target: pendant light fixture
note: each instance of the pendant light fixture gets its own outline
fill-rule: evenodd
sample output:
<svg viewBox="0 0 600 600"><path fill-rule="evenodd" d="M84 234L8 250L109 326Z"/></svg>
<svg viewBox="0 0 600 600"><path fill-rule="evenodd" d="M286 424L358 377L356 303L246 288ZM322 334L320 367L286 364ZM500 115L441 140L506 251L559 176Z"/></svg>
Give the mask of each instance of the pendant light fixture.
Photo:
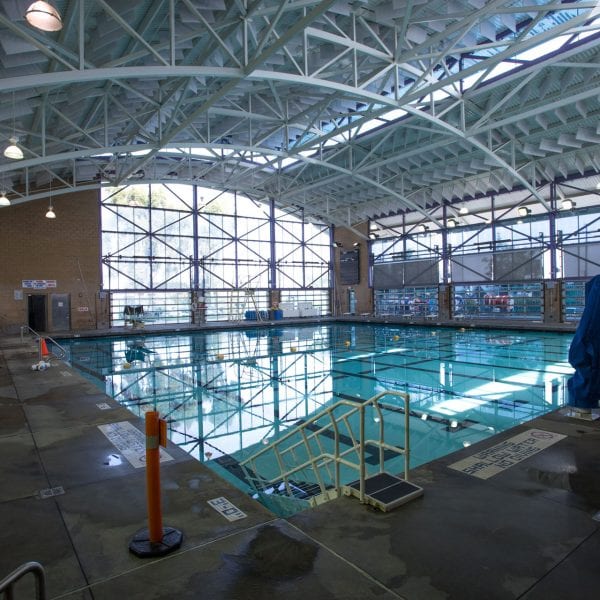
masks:
<svg viewBox="0 0 600 600"><path fill-rule="evenodd" d="M46 218L51 219L55 219L56 217L56 215L54 211L51 199L50 198L50 202L48 210L45 215Z"/></svg>
<svg viewBox="0 0 600 600"><path fill-rule="evenodd" d="M53 208L52 201L52 179L50 179L49 194L49 206L48 210L45 215L46 218L51 219L55 219L56 215Z"/></svg>
<svg viewBox="0 0 600 600"><path fill-rule="evenodd" d="M4 190L0 192L0 207L10 206L11 203L7 196L5 191Z"/></svg>
<svg viewBox="0 0 600 600"><path fill-rule="evenodd" d="M24 158L23 152L18 145L18 139L15 132L16 128L15 121L15 94L14 90L12 95L13 129L13 135L9 139L9 145L5 148L4 152L4 156L11 159L16 160L20 160Z"/></svg>
<svg viewBox="0 0 600 600"><path fill-rule="evenodd" d="M9 144L4 151L4 156L11 159L16 160L20 160L24 158L23 152L22 151L17 144L19 140L15 137L11 137L9 140Z"/></svg>
<svg viewBox="0 0 600 600"><path fill-rule="evenodd" d="M30 5L25 14L25 18L30 25L38 29L45 31L58 31L62 29L62 20L60 15L56 8L49 3L44 1L35 1Z"/></svg>

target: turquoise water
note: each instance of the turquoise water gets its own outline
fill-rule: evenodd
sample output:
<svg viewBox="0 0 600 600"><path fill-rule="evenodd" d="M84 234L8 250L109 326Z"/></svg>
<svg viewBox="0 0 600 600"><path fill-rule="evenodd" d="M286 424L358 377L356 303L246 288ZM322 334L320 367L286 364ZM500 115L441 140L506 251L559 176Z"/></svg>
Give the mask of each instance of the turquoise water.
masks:
<svg viewBox="0 0 600 600"><path fill-rule="evenodd" d="M149 410L158 410L168 421L170 439L197 459L235 481L238 462L277 439L296 424L341 399L365 400L386 389L410 393L411 469L562 406L566 396L566 380L573 371L566 359L573 334L417 327L345 323L313 326L218 331L68 340L60 342L70 349L71 363L106 392L138 416ZM384 417L392 444L403 441L404 415L398 407ZM402 472L402 459L393 463L394 472ZM377 419L368 422L375 428Z"/></svg>

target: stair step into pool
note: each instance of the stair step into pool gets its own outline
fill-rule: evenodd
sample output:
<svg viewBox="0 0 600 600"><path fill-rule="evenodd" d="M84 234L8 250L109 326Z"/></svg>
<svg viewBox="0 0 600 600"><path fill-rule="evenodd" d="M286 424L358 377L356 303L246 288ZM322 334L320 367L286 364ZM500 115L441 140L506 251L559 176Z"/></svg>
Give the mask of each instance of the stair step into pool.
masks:
<svg viewBox="0 0 600 600"><path fill-rule="evenodd" d="M387 512L397 507L423 495L424 492L422 488L403 479L385 472L383 472L365 479L365 503L373 506L384 512ZM342 487L344 495L352 496L360 498L360 479Z"/></svg>

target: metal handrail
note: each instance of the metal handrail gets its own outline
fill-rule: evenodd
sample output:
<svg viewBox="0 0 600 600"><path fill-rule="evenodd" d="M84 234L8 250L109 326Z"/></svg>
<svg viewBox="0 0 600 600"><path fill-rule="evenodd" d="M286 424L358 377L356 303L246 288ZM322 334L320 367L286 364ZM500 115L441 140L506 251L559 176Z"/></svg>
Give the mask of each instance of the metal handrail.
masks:
<svg viewBox="0 0 600 600"><path fill-rule="evenodd" d="M321 493L326 493L327 488L321 474L320 468L327 468L333 463L335 467L335 491L339 497L341 491L340 470L341 465L359 470L359 496L361 503L365 502L365 481L366 477L365 446L374 444L379 450L379 471L383 473L385 450L390 450L404 456L404 478L408 481L410 455L409 410L409 394L396 391L384 391L364 402L349 400L341 400L312 417L266 447L240 463L249 481L255 481L262 489L258 492L282 480L289 495L291 492L289 480L294 474L310 468L315 474ZM403 449L386 443L384 437L384 418L379 399L389 395L400 397L404 402L405 421L404 442ZM270 452L275 454L280 473L275 477L267 480L258 475L257 460ZM370 405L376 410L379 421L379 435L377 440L365 439L365 409ZM334 453L323 452L318 437L326 431L333 432L334 440ZM290 467L285 467L284 454L290 454L296 459L296 451L302 447L307 454L307 459ZM350 434L352 445L341 452L339 424L343 423ZM357 413L359 417L359 434L357 439L348 419ZM307 435L307 429L326 416L330 422ZM336 417L333 411L342 406L346 406L351 409ZM311 448L311 440L315 440L320 452L315 455ZM298 434L302 438L288 446L283 446ZM348 455L356 454L357 461L349 460Z"/></svg>
<svg viewBox="0 0 600 600"><path fill-rule="evenodd" d="M27 325L21 325L21 341L24 342L24 332L28 331L34 335L38 340L45 339L50 340L54 346L56 346L62 353L58 354L53 351L53 353L56 357L60 359L64 359L68 357L68 353L67 349L62 346L53 338L49 336L45 335L43 336L39 333ZM40 354L40 359L42 358Z"/></svg>
<svg viewBox="0 0 600 600"><path fill-rule="evenodd" d="M13 600L13 586L24 576L29 573L33 573L35 578L36 594L36 600L47 600L46 589L46 581L44 568L40 563L32 561L23 564L16 569L6 577L0 581L0 594L5 592L7 600Z"/></svg>

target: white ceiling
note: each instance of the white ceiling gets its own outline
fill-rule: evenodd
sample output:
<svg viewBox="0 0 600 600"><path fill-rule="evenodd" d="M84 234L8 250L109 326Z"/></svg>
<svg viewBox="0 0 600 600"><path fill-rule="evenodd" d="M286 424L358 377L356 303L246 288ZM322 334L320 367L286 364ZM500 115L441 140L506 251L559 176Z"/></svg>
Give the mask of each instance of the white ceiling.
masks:
<svg viewBox="0 0 600 600"><path fill-rule="evenodd" d="M259 199L273 198L279 206L302 206L309 217L344 226L397 214L440 223L443 205L451 216L465 198L475 204L493 192L514 191L511 201L532 204L542 211L552 210L551 180L581 177L593 187L600 167L600 23L595 23L596 1L500 0L324 0L230 0L55 0L65 25L59 33L47 33L31 28L22 17L31 0L3 0L0 8L0 149L16 134L26 157L21 161L0 158L0 183L15 204L46 195L51 179L53 192L145 181L193 181L209 187L240 191ZM552 44L552 53L539 58L541 44Z"/></svg>

